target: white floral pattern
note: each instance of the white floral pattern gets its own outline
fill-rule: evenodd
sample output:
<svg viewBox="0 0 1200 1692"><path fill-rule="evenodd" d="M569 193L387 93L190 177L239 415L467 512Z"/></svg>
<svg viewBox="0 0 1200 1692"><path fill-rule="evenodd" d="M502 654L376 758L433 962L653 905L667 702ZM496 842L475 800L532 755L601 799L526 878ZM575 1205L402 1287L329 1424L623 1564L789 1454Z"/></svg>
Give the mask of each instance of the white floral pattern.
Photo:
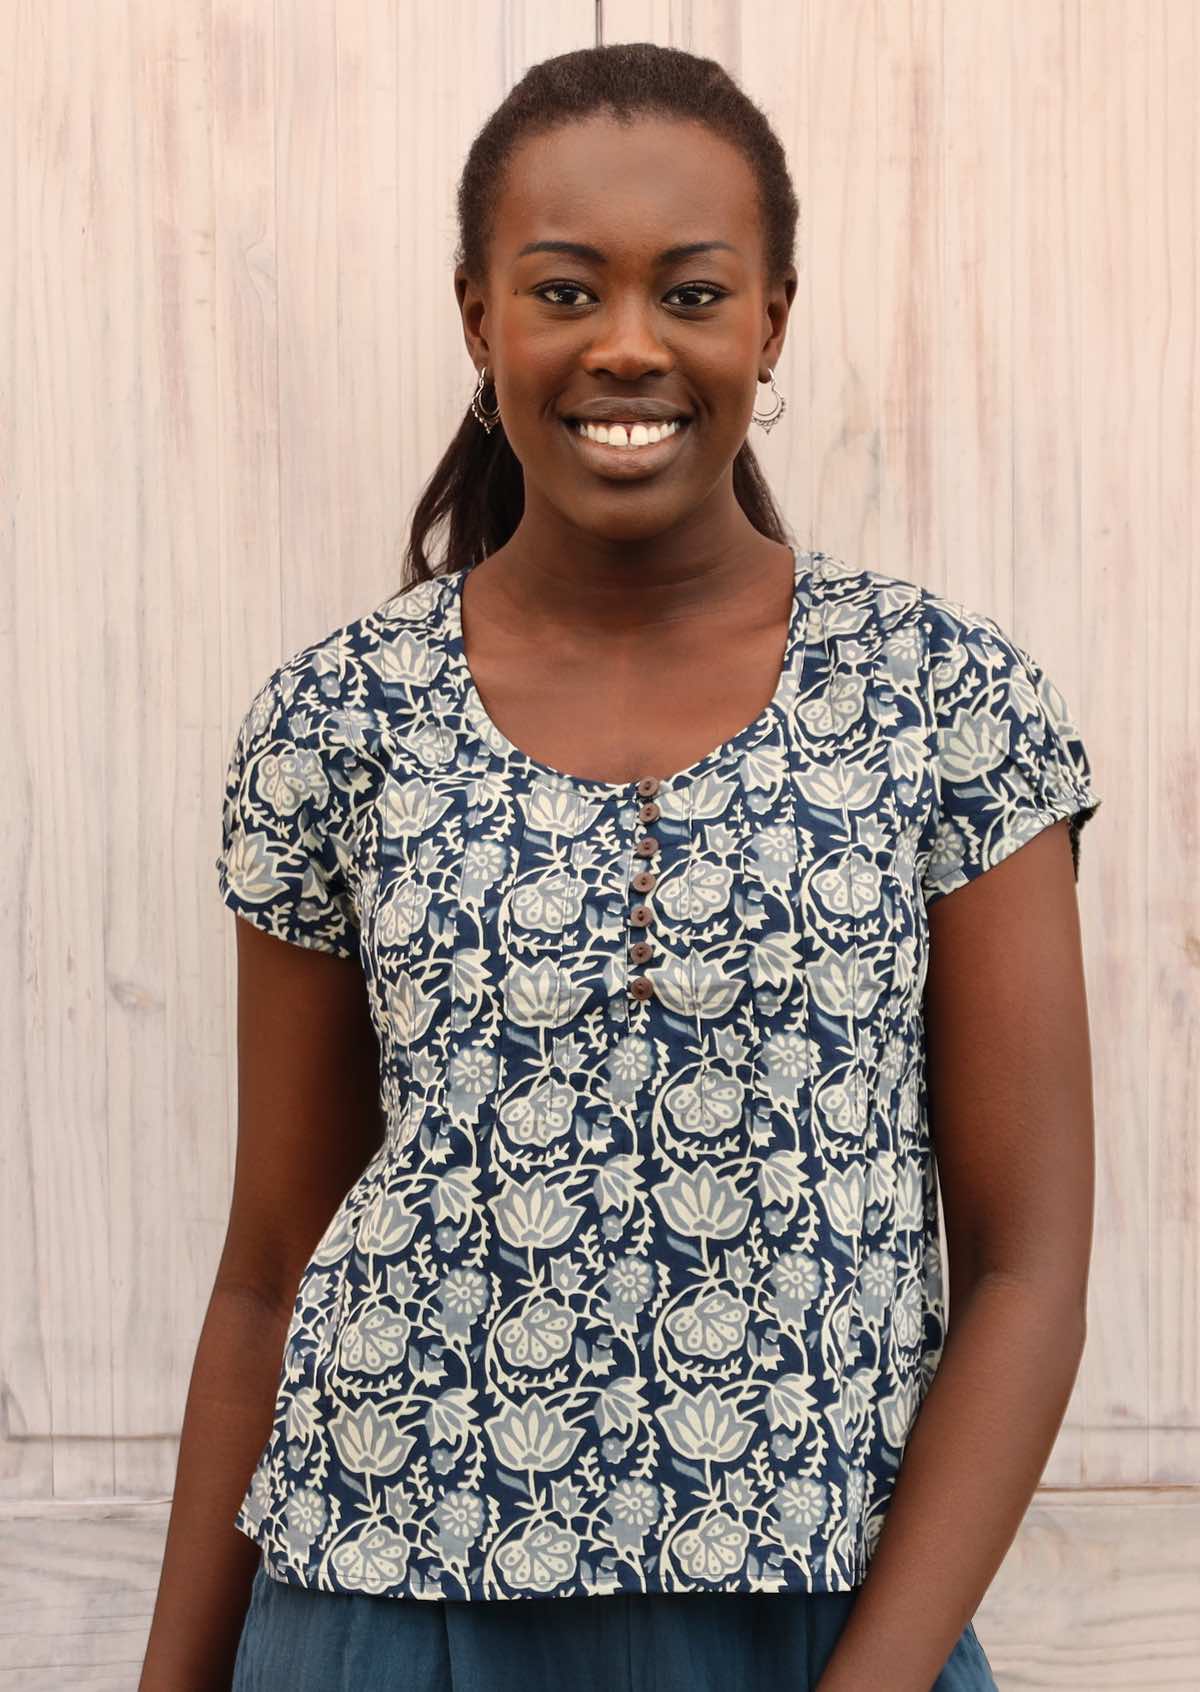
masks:
<svg viewBox="0 0 1200 1692"><path fill-rule="evenodd" d="M1069 817L1077 874L1079 830L1099 805L1081 738L1056 687L993 620L913 583L797 550L793 619L777 694L750 726L685 771L659 780L657 820L640 819L636 789L556 773L514 747L487 718L462 652L461 575L416 584L279 665L248 707L229 760L217 870L225 903L278 938L361 961L380 1047L387 1140L346 1196L300 1281L286 1344L273 1429L236 1518L278 1579L323 1590L480 1599L638 1591L846 1591L861 1583L880 1533L909 1430L942 1355L944 1305L921 1018L930 904L1000 861L1054 819ZM630 962L631 906L652 907L650 962ZM631 876L648 866L659 878L648 894L631 892ZM659 842L651 859L633 852L647 831Z"/></svg>

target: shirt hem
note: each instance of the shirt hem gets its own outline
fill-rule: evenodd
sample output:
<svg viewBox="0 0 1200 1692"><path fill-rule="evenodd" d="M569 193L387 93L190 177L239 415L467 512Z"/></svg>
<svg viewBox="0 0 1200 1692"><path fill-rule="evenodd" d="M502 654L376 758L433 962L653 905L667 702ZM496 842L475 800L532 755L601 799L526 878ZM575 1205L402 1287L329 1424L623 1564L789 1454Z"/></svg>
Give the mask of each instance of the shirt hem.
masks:
<svg viewBox="0 0 1200 1692"><path fill-rule="evenodd" d="M466 1568L461 1574L435 1565L391 1584L354 1584L342 1579L324 1578L310 1565L301 1566L278 1551L268 1520L254 1527L240 1511L234 1525L261 1549L263 1573L278 1583L314 1593L406 1599L428 1602L489 1603L555 1598L571 1599L613 1596L715 1594L726 1592L733 1596L766 1593L797 1595L846 1594L857 1590L867 1576L865 1563L855 1579L835 1575L826 1581L806 1575L800 1568L767 1572L757 1581L747 1580L736 1586L702 1581L665 1584L643 1570L643 1582L602 1580L590 1583L581 1580L570 1589L551 1591L497 1589L484 1592L478 1568ZM632 1570L624 1563L622 1573L629 1576ZM468 1590L463 1592L464 1576Z"/></svg>

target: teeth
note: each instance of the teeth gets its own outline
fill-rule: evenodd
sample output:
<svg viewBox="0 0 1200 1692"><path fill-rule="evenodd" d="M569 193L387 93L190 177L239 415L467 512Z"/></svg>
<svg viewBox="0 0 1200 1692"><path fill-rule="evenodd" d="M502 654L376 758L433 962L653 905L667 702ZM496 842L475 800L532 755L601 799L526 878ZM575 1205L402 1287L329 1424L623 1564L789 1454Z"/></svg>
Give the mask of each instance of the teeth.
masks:
<svg viewBox="0 0 1200 1692"><path fill-rule="evenodd" d="M571 426L587 438L599 443L634 448L654 443L676 433L681 426L679 419L667 423L649 426L639 423L634 424L627 430L624 425L617 423L608 425L572 422Z"/></svg>

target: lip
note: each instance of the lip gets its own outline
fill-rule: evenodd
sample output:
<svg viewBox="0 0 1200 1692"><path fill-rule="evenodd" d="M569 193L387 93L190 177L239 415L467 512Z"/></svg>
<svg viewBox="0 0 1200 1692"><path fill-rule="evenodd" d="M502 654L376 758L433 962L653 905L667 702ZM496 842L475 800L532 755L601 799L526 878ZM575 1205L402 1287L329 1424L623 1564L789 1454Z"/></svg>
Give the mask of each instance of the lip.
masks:
<svg viewBox="0 0 1200 1692"><path fill-rule="evenodd" d="M669 436L657 442L634 448L591 441L564 419L561 424L575 449L589 466L608 478L618 480L635 480L654 474L673 461L681 449L690 425L685 423Z"/></svg>
<svg viewBox="0 0 1200 1692"><path fill-rule="evenodd" d="M597 397L591 400L582 401L576 406L559 414L566 420L577 420L593 423L626 422L639 422L647 424L690 420L691 414L682 408L660 399Z"/></svg>

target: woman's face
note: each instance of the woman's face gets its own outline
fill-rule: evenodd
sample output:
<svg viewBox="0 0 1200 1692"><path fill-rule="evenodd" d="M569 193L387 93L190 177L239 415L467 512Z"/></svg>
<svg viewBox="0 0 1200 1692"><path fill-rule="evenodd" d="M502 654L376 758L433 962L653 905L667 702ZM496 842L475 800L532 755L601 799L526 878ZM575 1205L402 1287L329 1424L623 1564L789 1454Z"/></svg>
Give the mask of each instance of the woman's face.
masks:
<svg viewBox="0 0 1200 1692"><path fill-rule="evenodd" d="M754 176L740 152L699 123L642 119L627 127L596 116L527 142L515 153L497 207L488 278L478 290L459 269L455 277L468 344L478 368L487 363L508 440L524 471L527 511L541 498L574 524L596 532L651 532L691 514L719 488L747 434L761 376L778 363L796 271L768 295L763 276L763 238ZM589 401L656 400L685 414L687 422L658 446L591 446L564 419L586 412ZM557 250L530 250L550 242Z"/></svg>

